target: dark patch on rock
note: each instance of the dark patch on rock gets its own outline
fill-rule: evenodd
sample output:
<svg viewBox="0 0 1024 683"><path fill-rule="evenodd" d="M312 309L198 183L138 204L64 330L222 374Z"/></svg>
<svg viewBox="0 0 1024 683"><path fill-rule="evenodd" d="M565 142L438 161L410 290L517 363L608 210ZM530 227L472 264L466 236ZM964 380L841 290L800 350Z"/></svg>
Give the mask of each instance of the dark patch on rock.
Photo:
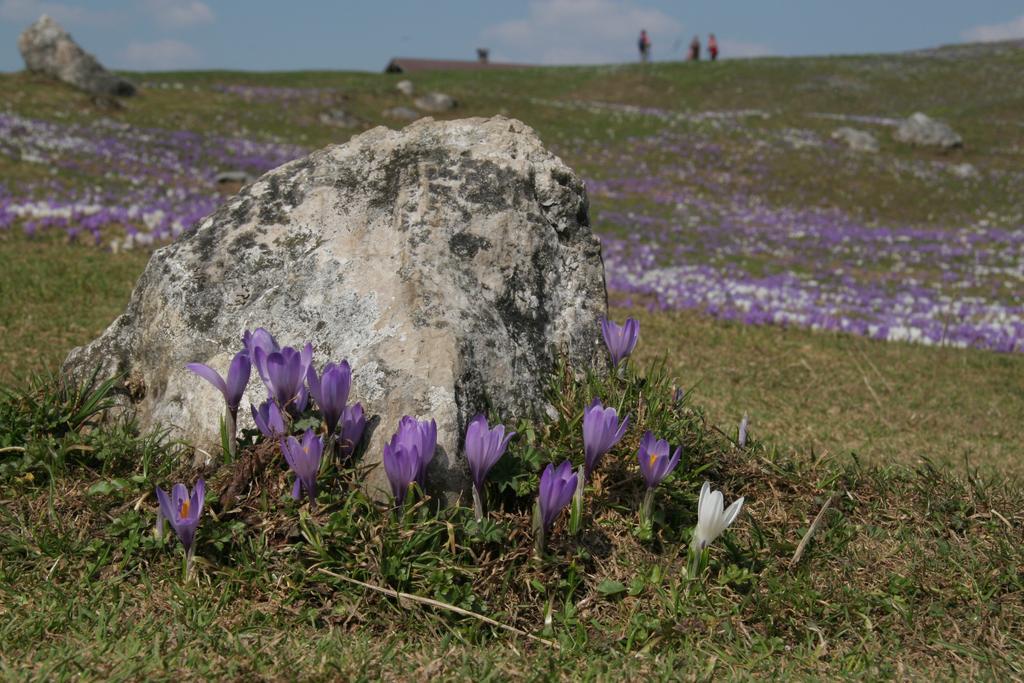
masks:
<svg viewBox="0 0 1024 683"><path fill-rule="evenodd" d="M487 249L491 248L491 242L485 238L467 233L459 233L451 237L449 241L449 247L453 253L461 258L472 258L482 249Z"/></svg>
<svg viewBox="0 0 1024 683"><path fill-rule="evenodd" d="M468 180L464 196L467 201L494 213L506 210L511 206L509 194L513 195L513 202L521 199L522 178L512 169L503 167L486 160L464 160L459 168Z"/></svg>
<svg viewBox="0 0 1024 683"><path fill-rule="evenodd" d="M216 236L213 229L208 229L204 230L198 230L193 233L194 237L191 241L192 245L205 260L209 260L213 255L217 242Z"/></svg>
<svg viewBox="0 0 1024 683"><path fill-rule="evenodd" d="M290 188L282 189L279 179L272 175L267 181L267 189L260 198L258 218L262 224L284 224L287 220L287 214L283 205L290 200L289 194ZM296 205L290 203L290 208Z"/></svg>
<svg viewBox="0 0 1024 683"><path fill-rule="evenodd" d="M239 196L238 200L226 206L214 214L216 224L221 222L219 214L223 211L228 213L231 223L237 225L247 222L252 211L253 201L250 194L244 193Z"/></svg>
<svg viewBox="0 0 1024 683"><path fill-rule="evenodd" d="M192 279L192 289L193 295L186 310L190 327L199 333L207 333L212 329L220 308L221 301L213 289L207 276L198 272Z"/></svg>
<svg viewBox="0 0 1024 683"><path fill-rule="evenodd" d="M259 246L255 238L255 233L251 229L238 234L232 241L229 250L232 255L239 257L247 251L255 249Z"/></svg>

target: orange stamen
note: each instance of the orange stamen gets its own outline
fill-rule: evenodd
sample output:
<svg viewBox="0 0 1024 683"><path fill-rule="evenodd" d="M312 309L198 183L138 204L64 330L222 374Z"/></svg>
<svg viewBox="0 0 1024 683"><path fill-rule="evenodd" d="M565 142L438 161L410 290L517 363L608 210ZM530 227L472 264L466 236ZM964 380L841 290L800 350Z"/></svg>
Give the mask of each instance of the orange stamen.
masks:
<svg viewBox="0 0 1024 683"><path fill-rule="evenodd" d="M652 468L654 466L658 458L658 454L656 453L650 453L649 456L649 464Z"/></svg>
<svg viewBox="0 0 1024 683"><path fill-rule="evenodd" d="M180 517L185 518L189 515L190 505L190 501L187 499L182 502L180 509Z"/></svg>

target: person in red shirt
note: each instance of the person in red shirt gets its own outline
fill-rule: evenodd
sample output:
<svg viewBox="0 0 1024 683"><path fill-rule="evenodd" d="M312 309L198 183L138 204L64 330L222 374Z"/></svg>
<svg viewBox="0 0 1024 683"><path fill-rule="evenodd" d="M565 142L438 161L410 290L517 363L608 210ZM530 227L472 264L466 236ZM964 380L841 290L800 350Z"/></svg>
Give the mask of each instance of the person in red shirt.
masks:
<svg viewBox="0 0 1024 683"><path fill-rule="evenodd" d="M651 42L647 33L646 30L642 30L639 37L638 45L641 61L645 63L649 61L650 55Z"/></svg>
<svg viewBox="0 0 1024 683"><path fill-rule="evenodd" d="M715 35L710 33L708 38L707 47L708 51L711 61L716 61L719 51L717 41Z"/></svg>

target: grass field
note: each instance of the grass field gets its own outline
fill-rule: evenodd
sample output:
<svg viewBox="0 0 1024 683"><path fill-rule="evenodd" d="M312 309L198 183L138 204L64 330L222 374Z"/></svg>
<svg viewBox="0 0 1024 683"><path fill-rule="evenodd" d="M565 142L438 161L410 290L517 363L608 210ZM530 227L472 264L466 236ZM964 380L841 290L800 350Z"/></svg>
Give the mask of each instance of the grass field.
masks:
<svg viewBox="0 0 1024 683"><path fill-rule="evenodd" d="M196 475L180 464L182 444L135 431L129 422L96 428L85 399L50 378L70 348L94 338L125 305L149 247L111 252L111 241L163 231L219 200L209 175L233 162L255 173L282 156L346 139L356 131L326 127L317 116L326 107L342 106L370 124L400 125L380 113L404 102L390 76L346 73L247 74L218 72L132 75L145 89L122 109L104 109L83 96L26 74L0 74L6 136L0 148L0 329L6 340L0 362L0 544L0 675L7 679L334 678L568 679L587 678L1024 678L1024 508L1020 494L1024 354L991 351L1020 328L1022 297L1021 257L1024 51L996 46L911 55L733 61L706 68L666 65L416 75L417 88L448 91L461 101L453 116L502 114L522 118L588 180L595 229L605 242L614 319L635 315L643 326L631 380L598 385L686 447L686 463L661 491L654 540L635 536L637 425L609 457L587 529L577 541L556 530L549 558L531 559L528 514L510 479L490 525L476 527L466 507L432 513L426 505L400 521L354 492L355 470L333 471L314 515L287 498L283 467L266 473L240 504L206 517L200 530L196 582L182 583L179 548L153 538L153 485ZM910 291L923 305L896 322L888 310L835 306L827 319L964 330L973 348L938 347L837 332L838 322L816 331L775 294L754 304L795 321L786 326L761 323L713 288L680 289L677 282L700 265L700 282L814 282L823 297L869 291L873 301L896 302ZM742 518L713 549L708 573L698 582L683 573L701 479L748 501ZM966 139L965 148L942 154L898 145L886 125L843 122L820 115L893 119L920 109L949 122ZM564 377L552 388L561 415L534 429L553 459L579 450L571 423L592 390ZM832 128L847 124L875 131L882 145L878 156L858 156L827 141ZM534 443L514 444L508 467L521 473L536 465ZM440 602L433 607L351 583L350 579ZM831 500L801 560L792 559L809 526ZM736 447L736 424L749 414L752 444ZM961 162L973 164L980 178L963 182L948 171ZM521 634L451 611L450 605L484 615ZM684 406L668 401L676 384L689 391ZM969 309L953 322L936 302ZM41 202L37 214L11 213L31 199ZM189 133L168 144L161 130ZM800 231L768 230L779 221ZM176 187L177 201L155 190Z"/></svg>

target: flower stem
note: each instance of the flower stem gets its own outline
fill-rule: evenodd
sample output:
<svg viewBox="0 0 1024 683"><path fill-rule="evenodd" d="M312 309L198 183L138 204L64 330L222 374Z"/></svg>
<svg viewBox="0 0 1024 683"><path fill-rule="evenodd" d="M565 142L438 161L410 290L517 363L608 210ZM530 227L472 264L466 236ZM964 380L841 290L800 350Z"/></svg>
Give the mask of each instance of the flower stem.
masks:
<svg viewBox="0 0 1024 683"><path fill-rule="evenodd" d="M571 535L576 536L578 535L582 525L583 507L584 504L583 497L585 485L585 470L583 465L580 465L577 474L577 486L572 499L569 523L569 531Z"/></svg>
<svg viewBox="0 0 1024 683"><path fill-rule="evenodd" d="M472 488L473 504L474 512L477 523L482 522L485 513L482 493L478 490L475 484Z"/></svg>
<svg viewBox="0 0 1024 683"><path fill-rule="evenodd" d="M184 583L188 582L192 573L192 568L194 553L194 544L186 550L185 558L184 579Z"/></svg>
<svg viewBox="0 0 1024 683"><path fill-rule="evenodd" d="M640 511L640 518L641 530L649 533L653 528L653 509L655 490L654 488L647 488Z"/></svg>
<svg viewBox="0 0 1024 683"><path fill-rule="evenodd" d="M225 422L229 457L233 460L237 454L237 440L236 436L237 430L237 417L234 411L228 408L225 413Z"/></svg>
<svg viewBox="0 0 1024 683"><path fill-rule="evenodd" d="M535 505L533 517L533 527L535 538L534 552L537 558L543 558L546 546L546 532L540 512L539 505Z"/></svg>
<svg viewBox="0 0 1024 683"><path fill-rule="evenodd" d="M688 578L696 579L700 577L705 563L705 549L701 548L698 544L692 543L689 550L689 559L687 573Z"/></svg>

